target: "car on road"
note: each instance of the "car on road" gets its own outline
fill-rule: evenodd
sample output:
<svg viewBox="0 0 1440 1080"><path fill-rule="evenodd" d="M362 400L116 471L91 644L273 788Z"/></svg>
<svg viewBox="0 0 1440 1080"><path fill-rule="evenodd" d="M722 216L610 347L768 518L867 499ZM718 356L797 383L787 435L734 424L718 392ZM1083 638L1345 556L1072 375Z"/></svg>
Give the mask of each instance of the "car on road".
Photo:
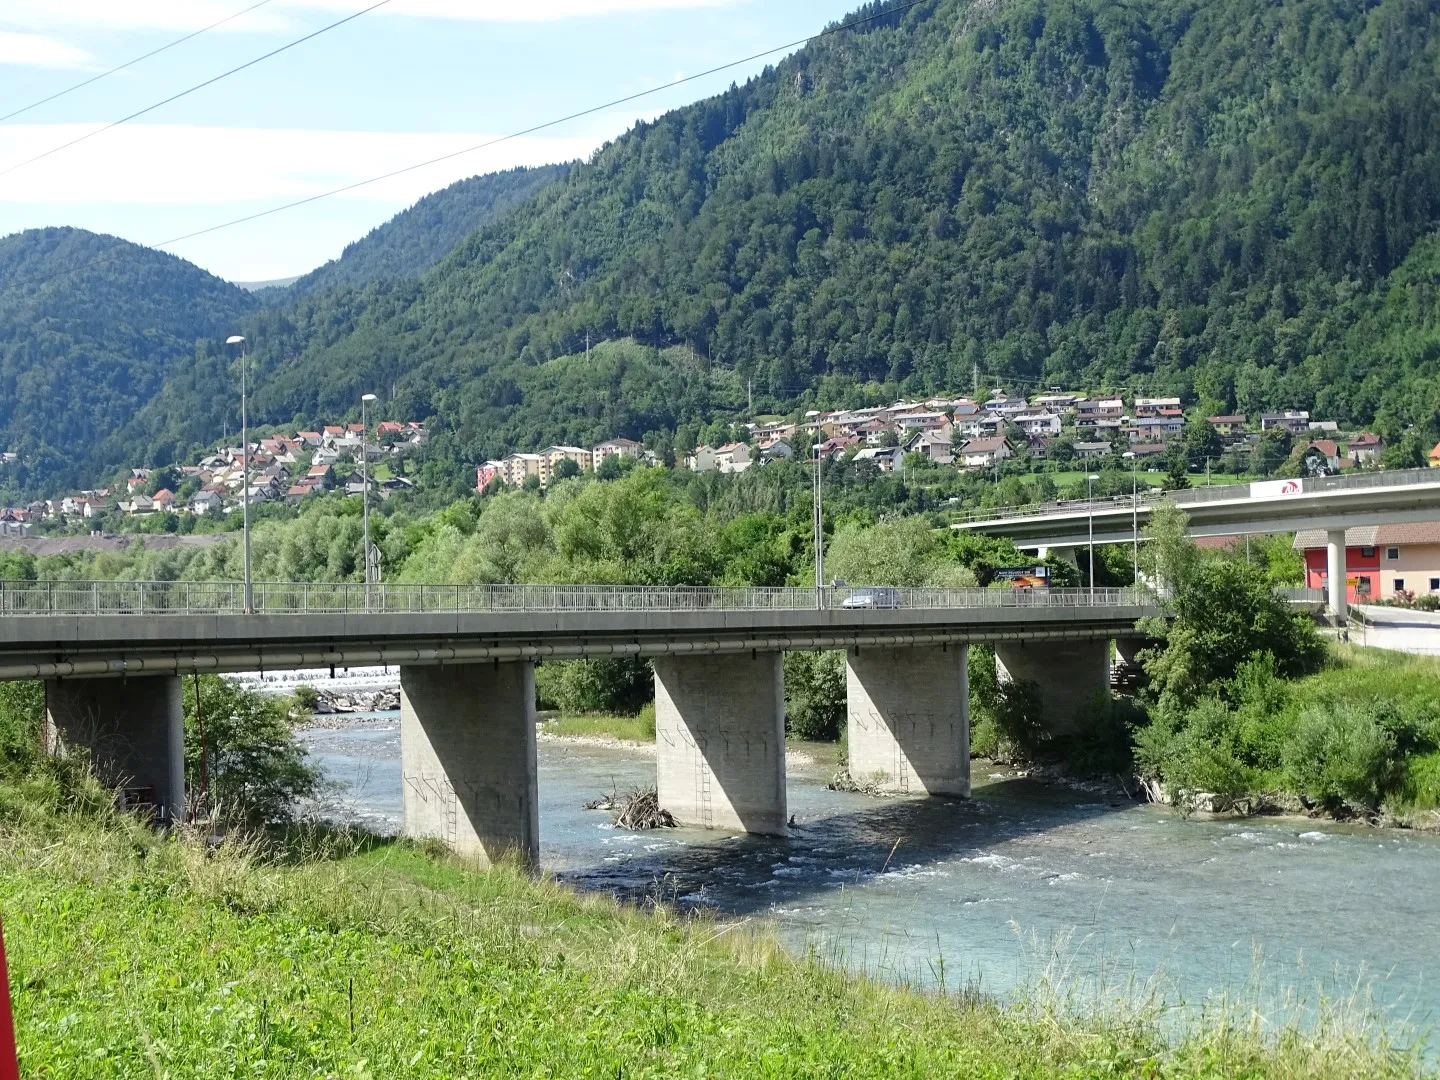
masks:
<svg viewBox="0 0 1440 1080"><path fill-rule="evenodd" d="M898 609L901 605L901 594L899 588L889 587L862 587L854 590L842 603L842 607L848 609Z"/></svg>

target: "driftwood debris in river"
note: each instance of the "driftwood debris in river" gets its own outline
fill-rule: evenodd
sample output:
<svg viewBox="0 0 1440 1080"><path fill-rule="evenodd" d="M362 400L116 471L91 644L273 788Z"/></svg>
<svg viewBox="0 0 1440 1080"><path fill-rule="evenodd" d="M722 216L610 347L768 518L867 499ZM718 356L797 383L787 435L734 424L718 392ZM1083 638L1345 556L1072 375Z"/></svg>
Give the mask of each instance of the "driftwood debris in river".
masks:
<svg viewBox="0 0 1440 1080"><path fill-rule="evenodd" d="M584 809L610 811L615 813L617 827L633 831L645 831L661 828L674 828L678 826L670 812L660 807L656 789L652 788L636 789L625 795L610 794L584 804Z"/></svg>

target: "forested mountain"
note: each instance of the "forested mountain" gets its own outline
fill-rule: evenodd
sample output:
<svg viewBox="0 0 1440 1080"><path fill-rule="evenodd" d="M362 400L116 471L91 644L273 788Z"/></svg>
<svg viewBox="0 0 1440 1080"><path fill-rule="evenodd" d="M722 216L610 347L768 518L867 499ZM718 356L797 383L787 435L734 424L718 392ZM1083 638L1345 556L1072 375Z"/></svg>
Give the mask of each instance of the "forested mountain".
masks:
<svg viewBox="0 0 1440 1080"><path fill-rule="evenodd" d="M36 484L78 484L91 480L107 460L100 455L100 444L158 392L168 377L195 355L198 339L224 340L259 304L249 293L173 256L110 237L75 229L53 228L23 232L0 239L0 447L20 452L20 461L0 472L0 483L9 489L34 489Z"/></svg>
<svg viewBox="0 0 1440 1080"><path fill-rule="evenodd" d="M340 257L299 278L287 288L268 298L277 303L342 285L359 287L384 278L416 277L440 260L469 234L522 203L565 174L569 166L553 165L534 168L521 168L469 178L426 196L359 240L348 245Z"/></svg>
<svg viewBox="0 0 1440 1080"><path fill-rule="evenodd" d="M752 389L757 410L947 388L1009 384L1183 391L1217 410L1307 407L1328 418L1391 429L1406 421L1435 427L1440 381L1440 5L1434 0L935 0L912 8L884 2L860 9L856 29L823 36L758 78L636 128L506 210L494 195L495 215L419 277L391 276L390 266L421 266L445 245L422 213L398 219L329 286L251 315L261 417L277 423L340 416L372 390L402 419L433 415L455 456L472 460L542 443L664 428L738 408ZM234 412L221 355L202 349L114 441L140 460L215 438ZM408 263L412 235L429 253Z"/></svg>

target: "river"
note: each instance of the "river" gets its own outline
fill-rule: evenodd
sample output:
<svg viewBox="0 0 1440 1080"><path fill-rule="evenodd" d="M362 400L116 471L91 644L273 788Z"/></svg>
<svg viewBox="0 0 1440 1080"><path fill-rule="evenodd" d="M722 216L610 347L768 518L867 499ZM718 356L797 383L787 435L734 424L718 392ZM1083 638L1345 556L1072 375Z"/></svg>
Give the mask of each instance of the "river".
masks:
<svg viewBox="0 0 1440 1080"><path fill-rule="evenodd" d="M572 885L642 902L650 898L770 921L789 946L883 977L1007 992L1050 977L1072 993L1138 1000L1153 994L1170 1004L1195 1006L1223 995L1303 1023L1319 1001L1357 998L1389 1025L1428 1031L1440 1013L1440 837L1286 819L1184 820L1168 809L1068 790L977 765L973 800L878 799L826 790L821 776L792 768L787 794L797 827L786 841L684 829L635 834L614 829L610 814L580 809L599 794L654 785L654 759L635 751L541 741L539 755L542 867ZM301 737L328 778L346 785L349 812L372 829L394 832L401 816L398 714L380 715L338 730L308 729Z"/></svg>

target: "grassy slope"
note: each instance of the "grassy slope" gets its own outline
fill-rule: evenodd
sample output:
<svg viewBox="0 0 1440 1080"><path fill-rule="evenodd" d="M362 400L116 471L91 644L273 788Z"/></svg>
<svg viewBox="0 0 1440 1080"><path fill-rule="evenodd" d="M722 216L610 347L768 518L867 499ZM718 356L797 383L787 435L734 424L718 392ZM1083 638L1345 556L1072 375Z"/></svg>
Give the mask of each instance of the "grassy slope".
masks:
<svg viewBox="0 0 1440 1080"><path fill-rule="evenodd" d="M1410 1064L1343 1037L1285 1041L1265 1051L1248 1031L1220 1024L1167 1049L1141 1020L1076 1022L1037 1004L1007 1009L974 997L935 998L847 976L784 953L769 939L744 927L632 911L503 869L478 874L409 846L388 844L348 853L321 852L289 865L264 864L250 851L158 840L130 822L47 816L0 790L0 903L5 913L24 1074L30 1077L156 1077L807 1076L1410 1076Z"/></svg>

